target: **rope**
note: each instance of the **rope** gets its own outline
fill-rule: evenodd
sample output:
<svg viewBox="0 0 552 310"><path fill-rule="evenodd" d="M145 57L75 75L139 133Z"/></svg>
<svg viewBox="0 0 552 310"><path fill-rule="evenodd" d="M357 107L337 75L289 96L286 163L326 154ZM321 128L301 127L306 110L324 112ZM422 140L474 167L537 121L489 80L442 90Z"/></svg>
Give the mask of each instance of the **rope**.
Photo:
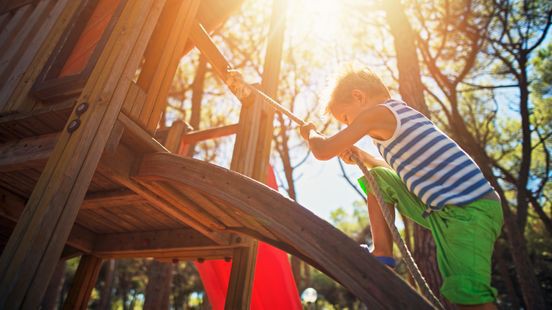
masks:
<svg viewBox="0 0 552 310"><path fill-rule="evenodd" d="M371 188L382 211L385 220L391 232L393 239L398 246L402 256L409 271L412 276L425 297L438 309L445 309L438 298L434 295L422 274L416 264L411 254L394 223L392 215L384 200L380 189L371 173L357 155L353 152L351 152L353 160L363 173ZM252 91L263 98L265 103L289 117L293 121L302 127L307 123L259 89L253 86L244 83L240 84L238 79L234 78L227 81L228 85L239 99L247 98ZM247 87L239 87L244 85Z"/></svg>

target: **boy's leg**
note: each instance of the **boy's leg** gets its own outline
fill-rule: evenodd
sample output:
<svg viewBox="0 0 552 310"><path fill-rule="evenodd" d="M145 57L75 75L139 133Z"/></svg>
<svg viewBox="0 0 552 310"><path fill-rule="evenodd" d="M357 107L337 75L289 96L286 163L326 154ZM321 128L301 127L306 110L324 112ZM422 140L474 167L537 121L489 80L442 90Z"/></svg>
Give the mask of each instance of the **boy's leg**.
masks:
<svg viewBox="0 0 552 310"><path fill-rule="evenodd" d="M393 257L393 241L391 233L387 224L385 220L381 209L378 204L377 200L374 195L370 193L367 197L368 212L370 221L370 226L374 248L372 254L376 256L380 256ZM389 208L391 206L387 204L382 207ZM394 220L394 212L392 212L393 218Z"/></svg>
<svg viewBox="0 0 552 310"><path fill-rule="evenodd" d="M465 206L447 206L443 210L432 213L429 217L432 233L435 239L439 269L443 279L443 284L440 291L448 300L457 305L485 307L491 306L495 299L496 291L491 285L491 261L494 243L500 232L502 224L502 210L499 202L488 200L480 200Z"/></svg>

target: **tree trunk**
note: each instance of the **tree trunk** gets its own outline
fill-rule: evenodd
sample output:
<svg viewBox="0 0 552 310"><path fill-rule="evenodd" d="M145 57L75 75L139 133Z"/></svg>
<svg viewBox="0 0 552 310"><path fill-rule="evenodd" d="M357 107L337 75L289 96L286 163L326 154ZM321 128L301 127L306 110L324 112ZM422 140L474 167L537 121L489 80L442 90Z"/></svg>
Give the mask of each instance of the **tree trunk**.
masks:
<svg viewBox="0 0 552 310"><path fill-rule="evenodd" d="M415 223L414 224L414 251L413 256L418 266L429 286L433 292L447 309L452 309L452 306L439 292L442 282L441 276L438 270L437 263L435 245L433 237L430 231Z"/></svg>
<svg viewBox="0 0 552 310"><path fill-rule="evenodd" d="M204 90L204 83L207 70L207 61L204 55L202 53L199 58L199 61L193 83L192 84L191 112L189 123L194 130L198 130L200 126L201 110L201 103L203 98ZM192 157L194 154L195 144L190 144L188 149L187 156Z"/></svg>
<svg viewBox="0 0 552 310"><path fill-rule="evenodd" d="M512 279L508 270L507 262L504 257L505 251L504 246L503 248L498 241L495 246L494 258L498 266L498 270L500 274L501 278L504 282L506 288L507 296L510 302L513 309L520 309L520 307L517 293L514 286Z"/></svg>
<svg viewBox="0 0 552 310"><path fill-rule="evenodd" d="M154 260L149 264L148 281L145 293L145 300L143 310L151 309L169 309L169 303L170 291L173 274L173 263L164 263Z"/></svg>
<svg viewBox="0 0 552 310"><path fill-rule="evenodd" d="M115 272L115 265L116 261L113 259L109 259L111 260L106 261L104 267L103 285L100 292L100 299L98 305L98 310L106 310L110 309L111 299L111 295L112 291Z"/></svg>
<svg viewBox="0 0 552 310"><path fill-rule="evenodd" d="M524 56L520 56L520 68L522 68L519 81L520 101L519 105L521 120L522 142L521 162L519 168L517 190L517 222L521 235L524 233L527 220L529 204L527 194L527 182L528 184L532 156L531 125L529 107L529 86L527 74L527 61Z"/></svg>
<svg viewBox="0 0 552 310"><path fill-rule="evenodd" d="M52 310L57 308L64 281L66 264L65 260L59 262L50 281L49 285L46 291L41 305L41 309L46 310Z"/></svg>
<svg viewBox="0 0 552 310"><path fill-rule="evenodd" d="M405 13L400 0L387 0L382 1L386 15L387 22L394 40L394 44L396 55L399 78L399 91L404 101L426 116L429 116L429 111L425 102L423 85L421 81L419 62L416 49L414 32Z"/></svg>

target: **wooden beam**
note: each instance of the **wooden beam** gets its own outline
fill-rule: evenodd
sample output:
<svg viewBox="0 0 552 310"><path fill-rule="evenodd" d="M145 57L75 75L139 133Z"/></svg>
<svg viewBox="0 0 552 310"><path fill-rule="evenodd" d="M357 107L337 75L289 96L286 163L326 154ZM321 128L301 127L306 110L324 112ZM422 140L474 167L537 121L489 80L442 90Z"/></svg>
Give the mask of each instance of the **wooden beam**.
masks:
<svg viewBox="0 0 552 310"><path fill-rule="evenodd" d="M191 144L206 140L218 138L231 135L236 134L238 128L238 124L233 124L229 125L219 127L207 129L203 130L191 131L182 136L181 143L186 144Z"/></svg>
<svg viewBox="0 0 552 310"><path fill-rule="evenodd" d="M105 191L101 192L87 193L87 194L83 203L81 209L87 209L106 208L114 206L127 205L137 203L146 202L141 196L130 190L126 189L120 189L118 190Z"/></svg>
<svg viewBox="0 0 552 310"><path fill-rule="evenodd" d="M212 164L168 154L146 154L137 168L136 178L155 180L185 184L209 195L225 202L232 213L237 210L254 218L271 232L277 240L286 244L304 257L308 257L346 287L370 308L413 309L431 309L431 305L404 281L390 270L381 264L355 242L329 223L321 219L307 209L266 186L243 175ZM248 230L242 230L243 233L249 234ZM246 227L254 231L256 227Z"/></svg>
<svg viewBox="0 0 552 310"><path fill-rule="evenodd" d="M231 169L264 183L266 179L272 138L274 111L262 105L262 98L255 96L257 101L252 105L242 105L238 130L234 147L231 165ZM271 22L269 30L268 41L263 71L263 77L261 87L268 95L275 96L277 91L283 46L287 1L279 1L273 1ZM256 261L257 246L255 245L248 249L236 249L234 254L225 308L230 309L249 309ZM219 69L222 64L222 57L213 60L218 63ZM211 46L211 54L216 55L216 46Z"/></svg>
<svg viewBox="0 0 552 310"><path fill-rule="evenodd" d="M228 75L227 70L233 68L230 63L226 60L215 44L212 40L205 28L196 20L192 26L192 30L190 34L190 38L203 55L206 57L216 75L224 82L226 82Z"/></svg>
<svg viewBox="0 0 552 310"><path fill-rule="evenodd" d="M217 218L206 212L198 205L193 201L189 199L177 190L170 184L155 181L153 182L141 182L144 186L163 198L171 204L177 207L179 211L190 217L194 222L189 224L194 228L206 229L211 232L225 230L226 226L220 222Z"/></svg>
<svg viewBox="0 0 552 310"><path fill-rule="evenodd" d="M102 173L136 193L158 210L184 225L192 227L205 235L222 246L229 243L230 234L218 232L197 221L186 213L185 207L183 207L181 202L176 206L162 196L163 194L152 191L153 186L141 183L132 177L135 162L140 155L121 143L116 152L103 157L99 167Z"/></svg>
<svg viewBox="0 0 552 310"><path fill-rule="evenodd" d="M37 2L36 6L26 7L31 11L31 16L25 16L23 28L16 36L20 39L16 42L12 41L9 45L3 47L2 57L8 56L9 52L13 52L13 58L3 59L8 61L10 69L2 73L2 84L0 88L0 111L14 111L29 110L33 100L29 94L32 86L59 40L73 15L80 5L80 1L66 1L58 1L52 5L48 2ZM31 19L34 14L37 18L40 14L42 22L33 25ZM29 106L22 104L27 102ZM28 35L24 35L25 31Z"/></svg>
<svg viewBox="0 0 552 310"><path fill-rule="evenodd" d="M140 77L138 83L147 93L146 100L137 120L139 124L143 127L150 133L154 132L161 117L162 110L166 105L167 96L184 49L193 23L197 14L200 2L199 0L183 1L168 0L168 4L175 3L176 5L172 10L175 14L172 18L173 24L165 30L156 31L154 38L161 36L166 40L158 47L153 47L160 50L152 52L148 50L148 56L142 70L149 72L149 78L147 83L142 83L142 78Z"/></svg>
<svg viewBox="0 0 552 310"><path fill-rule="evenodd" d="M201 250L206 251L210 249L232 249L230 248L245 246L240 237L234 236L228 244L224 246L219 245L204 235L191 228L184 228L180 229L166 230L143 232L119 233L98 235L93 251L94 255L102 257L160 257L173 256L166 253L181 253L192 252Z"/></svg>
<svg viewBox="0 0 552 310"><path fill-rule="evenodd" d="M78 100L66 128L62 133L48 162L30 197L25 210L12 234L0 259L0 308L14 309L23 308L37 308L69 235L97 165L120 111L126 94L142 59L144 50L164 4L163 0L144 0L140 1L128 1ZM77 114L77 108L88 104L86 112ZM69 129L69 124L77 122L81 124L73 131Z"/></svg>
<svg viewBox="0 0 552 310"><path fill-rule="evenodd" d="M165 251L161 253L153 253L156 255L149 255L146 257L153 257L157 260L164 262L187 261L196 261L201 263L206 260L220 260L224 259L227 260L232 258L234 249L232 248L215 248L213 249L200 249L194 250L172 251ZM124 258L127 256L121 255L116 258Z"/></svg>
<svg viewBox="0 0 552 310"><path fill-rule="evenodd" d="M63 309L67 310L80 309L84 310L87 309L88 301L93 288L94 288L102 263L102 259L98 257L90 255L83 255L81 258L70 289L64 304Z"/></svg>
<svg viewBox="0 0 552 310"><path fill-rule="evenodd" d="M165 147L150 134L141 127L134 121L124 114L120 112L118 119L122 124L124 126L123 141L132 146L135 147L139 146L145 151L169 152Z"/></svg>
<svg viewBox="0 0 552 310"><path fill-rule="evenodd" d="M221 79L223 83L227 83L228 74L228 70L233 68L232 64L227 61L222 53L218 48L203 25L196 21L193 26L193 29L190 38L203 55L206 57L216 75ZM253 104L255 99L255 95L251 95L246 98L240 99L242 104L247 106Z"/></svg>
<svg viewBox="0 0 552 310"><path fill-rule="evenodd" d="M174 153L178 153L179 150L182 143L181 139L184 134L189 131L189 127L183 120L177 120L172 123L172 125L169 129L167 136L163 144L170 152Z"/></svg>
<svg viewBox="0 0 552 310"><path fill-rule="evenodd" d="M6 172L28 168L42 167L52 152L59 137L58 133L39 136L12 141L0 145L0 172Z"/></svg>
<svg viewBox="0 0 552 310"><path fill-rule="evenodd" d="M22 198L0 187L0 216L6 218L15 223L18 221L25 207L25 199ZM66 244L78 250L89 254L92 250L96 235L91 231L77 224L75 224L71 230L71 232Z"/></svg>

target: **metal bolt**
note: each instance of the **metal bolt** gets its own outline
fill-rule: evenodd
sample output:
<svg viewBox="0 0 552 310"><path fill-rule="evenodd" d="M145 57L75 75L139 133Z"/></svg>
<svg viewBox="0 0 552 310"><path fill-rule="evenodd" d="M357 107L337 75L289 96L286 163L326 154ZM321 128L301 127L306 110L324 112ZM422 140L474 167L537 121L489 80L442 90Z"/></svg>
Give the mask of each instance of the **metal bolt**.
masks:
<svg viewBox="0 0 552 310"><path fill-rule="evenodd" d="M90 105L86 102L82 102L82 103L78 105L75 112L77 116L81 116L83 114L88 110L89 106Z"/></svg>
<svg viewBox="0 0 552 310"><path fill-rule="evenodd" d="M79 119L73 119L69 124L67 128L68 133L72 133L77 130L80 126L81 122Z"/></svg>

